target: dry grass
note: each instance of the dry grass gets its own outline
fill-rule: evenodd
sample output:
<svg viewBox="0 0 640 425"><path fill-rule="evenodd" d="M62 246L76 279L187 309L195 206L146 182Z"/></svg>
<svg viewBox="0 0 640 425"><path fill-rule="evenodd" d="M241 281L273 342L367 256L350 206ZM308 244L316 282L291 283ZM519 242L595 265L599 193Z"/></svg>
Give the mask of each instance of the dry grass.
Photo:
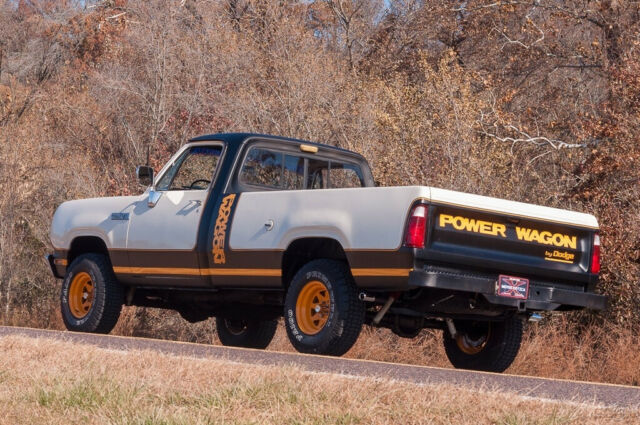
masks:
<svg viewBox="0 0 640 425"><path fill-rule="evenodd" d="M571 379L629 385L640 385L640 335L632 329L613 325L590 325L582 329L571 322L565 314L553 316L538 324L528 324L520 352L514 363L506 372L516 374L554 378ZM424 330L417 338L410 340L397 337L388 330L366 327L355 345L345 357L442 367L451 367L442 349L441 332ZM219 344L215 331L215 323L213 319L191 325L176 313L150 309L126 307L113 333L126 336L137 336L213 344ZM52 329L65 329L56 309L51 309L45 326L43 322L47 315L21 313L17 310L10 321L3 323L18 326L44 327ZM283 325L281 325L267 350L290 352L294 351L288 339Z"/></svg>
<svg viewBox="0 0 640 425"><path fill-rule="evenodd" d="M327 374L310 373L291 367L264 367L241 365L226 361L176 357L150 352L121 352L65 342L11 336L0 338L0 403L2 424L199 424L248 423L335 424L432 423L437 424L468 423L517 424L524 423L547 424L585 424L628 423L640 421L640 412L606 409L583 405L554 403L489 392L470 391L450 386L422 386L385 380L359 379Z"/></svg>

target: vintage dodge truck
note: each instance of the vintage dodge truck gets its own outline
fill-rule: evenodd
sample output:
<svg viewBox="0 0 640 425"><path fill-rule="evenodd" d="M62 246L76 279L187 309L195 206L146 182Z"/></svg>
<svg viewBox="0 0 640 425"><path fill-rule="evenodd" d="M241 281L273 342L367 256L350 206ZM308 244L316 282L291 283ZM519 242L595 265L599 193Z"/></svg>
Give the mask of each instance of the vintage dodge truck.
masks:
<svg viewBox="0 0 640 425"><path fill-rule="evenodd" d="M137 167L138 178L147 188L143 195L66 201L56 210L51 227L51 241L55 252L47 257L54 275L62 279L61 314L68 330L107 333L115 326L123 305L175 309L190 323L215 317L219 338L224 345L265 348L272 339L282 315L291 344L300 352L342 356L355 343L364 324L388 328L401 337L416 337L424 328L442 329L445 352L455 367L502 372L512 363L520 347L524 320L540 316L535 312L605 308L607 298L594 292L600 270L598 224L592 215L428 187L376 187L366 159L355 153L322 144L258 134L216 134L194 138L184 145L157 174L148 166Z"/></svg>

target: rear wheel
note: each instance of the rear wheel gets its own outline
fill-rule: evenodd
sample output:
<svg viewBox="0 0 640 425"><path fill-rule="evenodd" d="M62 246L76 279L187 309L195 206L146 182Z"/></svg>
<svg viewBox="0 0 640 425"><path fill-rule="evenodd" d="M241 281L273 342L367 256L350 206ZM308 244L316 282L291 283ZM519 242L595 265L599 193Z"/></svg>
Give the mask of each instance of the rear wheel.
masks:
<svg viewBox="0 0 640 425"><path fill-rule="evenodd" d="M277 320L234 320L221 317L216 317L216 327L219 339L223 345L228 346L262 349L266 348L272 340L277 329Z"/></svg>
<svg viewBox="0 0 640 425"><path fill-rule="evenodd" d="M508 368L516 358L521 343L523 331L523 324L521 318L514 317L498 322L468 321L454 321L457 333L453 339L447 330L443 336L445 352L453 366L457 368L496 372L502 372Z"/></svg>
<svg viewBox="0 0 640 425"><path fill-rule="evenodd" d="M123 291L122 287L115 277L108 259L104 255L91 253L78 256L71 264L63 281L61 295L61 310L63 321L67 329L73 331L101 333L109 333L116 324L120 314L123 302Z"/></svg>
<svg viewBox="0 0 640 425"><path fill-rule="evenodd" d="M285 299L285 318L287 333L292 344L299 352L332 355L342 355L350 349L358 338L364 322L365 314L365 306L358 298L358 292L347 265L336 260L313 260L298 271L292 280Z"/></svg>
<svg viewBox="0 0 640 425"><path fill-rule="evenodd" d="M178 310L178 314L179 313L181 317L190 323L195 323L207 320L212 316L206 312L193 307L189 308L190 307L183 307Z"/></svg>

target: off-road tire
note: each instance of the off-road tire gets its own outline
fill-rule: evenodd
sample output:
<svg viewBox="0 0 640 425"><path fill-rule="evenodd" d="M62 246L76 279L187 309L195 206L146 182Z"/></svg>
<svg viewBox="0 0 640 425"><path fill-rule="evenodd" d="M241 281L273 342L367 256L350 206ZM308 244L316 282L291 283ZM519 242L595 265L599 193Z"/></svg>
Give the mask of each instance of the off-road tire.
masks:
<svg viewBox="0 0 640 425"><path fill-rule="evenodd" d="M265 349L271 342L276 332L278 323L277 320L229 320L222 317L216 317L216 329L220 340L223 345L228 346L261 349Z"/></svg>
<svg viewBox="0 0 640 425"><path fill-rule="evenodd" d="M448 330L444 332L443 337L445 352L452 365L457 368L493 372L503 372L510 366L517 356L521 343L523 331L523 320L514 316L503 321L495 322L483 322L455 321L456 330L461 338L466 333L478 335L478 329L486 325L490 329L486 343L477 353L470 354L462 350L461 343L456 339L452 338Z"/></svg>
<svg viewBox="0 0 640 425"><path fill-rule="evenodd" d="M178 309L178 312L182 318L190 323L196 323L204 321L210 319L211 315L198 309L186 307Z"/></svg>
<svg viewBox="0 0 640 425"><path fill-rule="evenodd" d="M109 333L117 323L123 305L124 293L121 284L117 281L108 258L101 254L90 253L78 256L68 268L62 284L61 295L61 310L63 321L67 329L71 331L98 333ZM79 273L86 273L90 276L93 288L93 300L90 308L84 317L78 318L72 314L69 305L69 290L74 277Z"/></svg>
<svg viewBox="0 0 640 425"><path fill-rule="evenodd" d="M333 260L322 259L309 262L296 273L291 282L286 294L284 311L285 323L288 336L295 349L300 352L318 354L340 356L347 352L356 341L362 329L365 317L365 304L358 299L358 291L349 269L345 263ZM329 313L324 325L316 334L308 334L302 331L296 312L296 307L299 296L306 285L313 281L320 282L326 287L330 303Z"/></svg>

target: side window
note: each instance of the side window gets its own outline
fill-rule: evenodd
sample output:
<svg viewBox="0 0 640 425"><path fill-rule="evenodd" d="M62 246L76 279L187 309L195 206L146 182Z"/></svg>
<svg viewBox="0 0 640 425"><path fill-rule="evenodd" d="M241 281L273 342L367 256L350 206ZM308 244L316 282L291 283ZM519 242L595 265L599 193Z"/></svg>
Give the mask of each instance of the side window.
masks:
<svg viewBox="0 0 640 425"><path fill-rule="evenodd" d="M364 179L361 172L360 167L350 164L346 164L331 162L330 177L330 184L331 188L350 188L363 187L364 183Z"/></svg>
<svg viewBox="0 0 640 425"><path fill-rule="evenodd" d="M223 148L219 146L197 146L189 149L182 154L167 171L158 182L156 186L156 190L164 191L169 190L203 190L208 188L215 171Z"/></svg>
<svg viewBox="0 0 640 425"><path fill-rule="evenodd" d="M365 183L361 168L355 164L336 162L316 157L312 158L306 155L300 156L294 153L275 151L265 147L251 147L244 161L238 177L239 183L276 189L290 190L363 187Z"/></svg>
<svg viewBox="0 0 640 425"><path fill-rule="evenodd" d="M279 188L281 184L282 168L282 161L283 153L275 152L261 148L252 148L249 152L246 158L240 174L240 180L242 183Z"/></svg>
<svg viewBox="0 0 640 425"><path fill-rule="evenodd" d="M304 189L304 168L305 162L304 158L296 156L285 154L283 181L283 189L288 190L299 190Z"/></svg>
<svg viewBox="0 0 640 425"><path fill-rule="evenodd" d="M321 189L328 188L329 165L328 161L316 159L308 159L308 167L306 187L308 189Z"/></svg>

